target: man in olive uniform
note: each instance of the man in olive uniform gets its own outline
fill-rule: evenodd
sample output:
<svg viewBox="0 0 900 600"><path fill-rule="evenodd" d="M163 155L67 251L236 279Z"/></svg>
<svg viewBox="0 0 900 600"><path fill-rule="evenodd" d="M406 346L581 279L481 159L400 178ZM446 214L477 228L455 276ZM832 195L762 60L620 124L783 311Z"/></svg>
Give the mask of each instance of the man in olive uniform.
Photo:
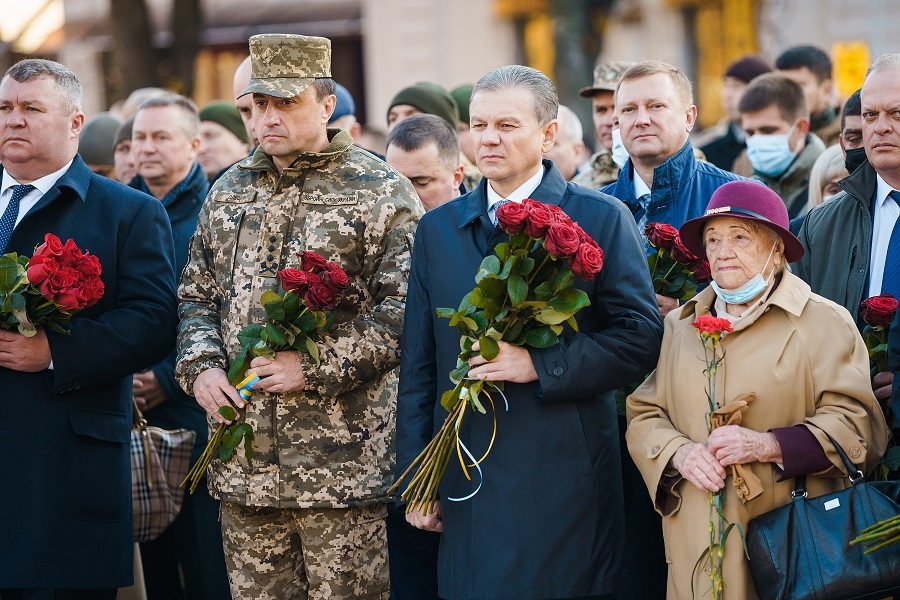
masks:
<svg viewBox="0 0 900 600"><path fill-rule="evenodd" d="M592 99L592 117L598 146L598 150L589 159L590 168L576 175L571 182L596 190L618 179L619 168L613 160L612 155L615 114L614 93L623 73L634 63L628 62L612 62L595 66L593 85L581 89L579 93L583 97Z"/></svg>
<svg viewBox="0 0 900 600"><path fill-rule="evenodd" d="M266 317L259 300L263 292L278 290L277 272L299 265L299 252L311 249L344 268L351 282L334 309L334 327L316 339L321 355L321 366L295 351L277 352L273 361L257 356L249 366L260 378L242 418L255 429L254 456L248 461L241 451L227 461L213 461L209 477L210 490L221 500L223 539L233 597L261 599L388 599L388 574L385 517L394 461L393 444L396 377L413 233L422 210L410 183L384 162L354 146L347 131L326 128L336 102L330 70L330 40L296 35L266 34L250 38L252 76L241 95L252 94L252 127L261 143L255 153L225 173L214 185L200 214L179 291L178 378L185 391L193 394L213 420L224 421L217 411L222 405L244 406L235 389L227 383L226 368L239 349L238 332L248 323L265 323Z"/></svg>

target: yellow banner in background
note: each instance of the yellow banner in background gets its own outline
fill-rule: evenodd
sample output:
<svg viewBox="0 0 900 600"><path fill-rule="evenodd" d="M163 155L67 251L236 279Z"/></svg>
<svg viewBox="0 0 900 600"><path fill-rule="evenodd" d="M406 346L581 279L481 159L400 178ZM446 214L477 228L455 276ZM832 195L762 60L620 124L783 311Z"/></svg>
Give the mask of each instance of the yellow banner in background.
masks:
<svg viewBox="0 0 900 600"><path fill-rule="evenodd" d="M861 87L867 70L871 63L869 47L863 40L836 42L832 45L831 54L833 65L833 76L840 98L845 99Z"/></svg>

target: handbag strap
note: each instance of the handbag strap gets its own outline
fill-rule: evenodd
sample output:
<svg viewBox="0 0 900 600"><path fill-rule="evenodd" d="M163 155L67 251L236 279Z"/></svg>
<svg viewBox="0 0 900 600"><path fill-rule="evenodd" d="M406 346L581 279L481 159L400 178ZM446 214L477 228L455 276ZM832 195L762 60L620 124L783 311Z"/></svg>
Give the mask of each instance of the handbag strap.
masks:
<svg viewBox="0 0 900 600"><path fill-rule="evenodd" d="M144 459L145 465L144 464L147 489L152 490L154 485L151 452L151 447L149 437L147 430L147 422L137 404L133 399L133 421L132 430L139 430L143 452L141 453Z"/></svg>
<svg viewBox="0 0 900 600"><path fill-rule="evenodd" d="M847 472L848 479L853 486L865 481L865 476L863 472L855 466L838 442L829 434L823 431L830 440L844 465ZM801 475L795 478L795 485L794 489L791 493L791 497L795 500L801 498L805 499L808 496L805 485L806 475Z"/></svg>

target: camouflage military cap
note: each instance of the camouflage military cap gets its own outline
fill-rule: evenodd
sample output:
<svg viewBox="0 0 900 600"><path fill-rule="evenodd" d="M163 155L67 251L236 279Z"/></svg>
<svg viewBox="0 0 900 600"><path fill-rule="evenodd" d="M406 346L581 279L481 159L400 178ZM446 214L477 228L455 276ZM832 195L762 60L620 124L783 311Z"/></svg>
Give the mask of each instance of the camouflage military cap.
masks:
<svg viewBox="0 0 900 600"><path fill-rule="evenodd" d="M611 62L598 65L595 67L593 75L593 85L580 89L579 94L583 97L590 97L601 91L609 91L614 92L622 76L627 69L635 64L634 62Z"/></svg>
<svg viewBox="0 0 900 600"><path fill-rule="evenodd" d="M260 93L278 97L287 98L298 96L317 78L331 78L331 42L327 38L288 34L262 34L253 36L249 39L249 48L251 59L251 79L238 97L251 93Z"/></svg>

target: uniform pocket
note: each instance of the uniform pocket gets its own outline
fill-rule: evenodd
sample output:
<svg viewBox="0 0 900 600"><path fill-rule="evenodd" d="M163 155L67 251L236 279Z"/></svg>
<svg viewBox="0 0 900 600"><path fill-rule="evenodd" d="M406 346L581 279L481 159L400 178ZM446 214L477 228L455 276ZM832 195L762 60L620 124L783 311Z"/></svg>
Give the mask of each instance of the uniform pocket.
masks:
<svg viewBox="0 0 900 600"><path fill-rule="evenodd" d="M99 522L118 522L126 519L130 512L130 423L126 414L95 411L74 408L69 411L70 428L67 432L66 508L69 515L77 519Z"/></svg>

